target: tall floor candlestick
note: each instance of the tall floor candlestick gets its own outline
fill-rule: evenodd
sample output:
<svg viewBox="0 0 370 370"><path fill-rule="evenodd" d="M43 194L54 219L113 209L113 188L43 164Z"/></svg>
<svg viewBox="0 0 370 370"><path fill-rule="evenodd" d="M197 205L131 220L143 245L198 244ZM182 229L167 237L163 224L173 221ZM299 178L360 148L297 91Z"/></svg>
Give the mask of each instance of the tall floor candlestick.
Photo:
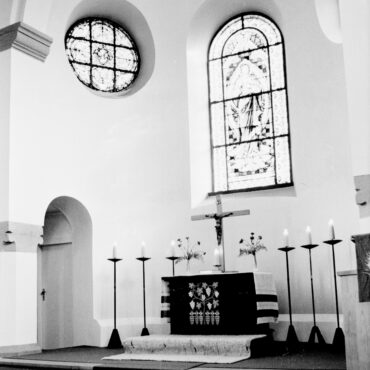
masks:
<svg viewBox="0 0 370 370"><path fill-rule="evenodd" d="M165 258L168 259L172 261L172 275L175 276L175 261L180 258L176 256L170 256Z"/></svg>
<svg viewBox="0 0 370 370"><path fill-rule="evenodd" d="M110 349L116 349L121 348L123 347L120 338L119 333L116 327L116 263L123 260L115 257L107 259L112 262L113 262L114 266L114 328L111 335L108 345L109 350Z"/></svg>
<svg viewBox="0 0 370 370"><path fill-rule="evenodd" d="M307 249L309 252L310 273L311 287L312 302L313 316L313 322L314 324L311 331L308 342L309 344L313 344L315 343L315 339L317 336L318 343L321 344L325 344L325 341L319 329L316 324L315 302L314 297L313 272L312 274L312 263L311 250L319 245L317 244L306 244L308 245L303 245L300 247Z"/></svg>
<svg viewBox="0 0 370 370"><path fill-rule="evenodd" d="M335 239L330 239L332 240L327 240L323 242L326 244L331 245L332 249L333 267L333 274L335 290L336 315L337 321L337 328L336 328L333 340L333 345L337 350L342 351L345 349L345 339L343 331L340 327L339 316L338 294L337 289L336 269L335 254L335 250L334 246L342 241L343 240Z"/></svg>
<svg viewBox="0 0 370 370"><path fill-rule="evenodd" d="M146 326L146 299L145 280L145 262L151 258L147 257L140 257L135 259L142 261L143 281L143 316L144 326L141 333L141 336L145 336L149 335L149 332Z"/></svg>
<svg viewBox="0 0 370 370"><path fill-rule="evenodd" d="M288 294L288 298L289 316L290 323L286 340L288 347L292 347L296 346L299 342L295 329L292 322L291 298L290 285L289 263L288 254L288 253L296 248L292 247L286 246L287 247L277 248L281 251L285 252L286 256L287 281Z"/></svg>

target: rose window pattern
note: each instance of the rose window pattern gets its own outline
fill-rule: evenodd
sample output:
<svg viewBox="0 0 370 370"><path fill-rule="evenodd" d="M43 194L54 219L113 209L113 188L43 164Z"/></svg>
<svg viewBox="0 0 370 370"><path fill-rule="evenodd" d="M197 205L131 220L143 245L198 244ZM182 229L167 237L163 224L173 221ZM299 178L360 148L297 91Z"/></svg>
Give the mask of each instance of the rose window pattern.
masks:
<svg viewBox="0 0 370 370"><path fill-rule="evenodd" d="M292 177L285 68L284 47L281 33L275 24L269 19L257 14L247 14L236 17L223 26L213 39L210 46L208 58L209 86L209 97L213 178L213 192L222 192L286 186L292 184Z"/></svg>
<svg viewBox="0 0 370 370"><path fill-rule="evenodd" d="M111 93L119 92L127 90L134 82L139 72L140 60L138 50L133 40L130 36L122 27L111 21L106 19L96 19L86 18L79 21L72 25L68 31L65 38L65 47L69 62L78 79L85 85L94 90Z"/></svg>
<svg viewBox="0 0 370 370"><path fill-rule="evenodd" d="M219 297L218 282L214 282L211 284L204 282L202 283L189 283L189 291L188 291L190 311L189 312L189 321L191 325L219 325L220 323L219 301Z"/></svg>

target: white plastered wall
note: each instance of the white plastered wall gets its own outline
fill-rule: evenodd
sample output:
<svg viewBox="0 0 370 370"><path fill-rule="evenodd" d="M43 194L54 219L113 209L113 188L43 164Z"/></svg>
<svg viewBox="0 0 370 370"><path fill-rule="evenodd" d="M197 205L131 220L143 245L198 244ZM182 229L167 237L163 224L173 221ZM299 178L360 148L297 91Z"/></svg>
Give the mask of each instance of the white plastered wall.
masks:
<svg viewBox="0 0 370 370"><path fill-rule="evenodd" d="M211 185L209 126L207 73L206 56L210 39L224 21L240 13L257 11L270 17L277 23L284 36L285 44L292 152L294 187L290 188L223 195L224 210L251 209L251 216L225 219L226 268L230 270L248 271L252 269L252 259L237 258L239 240L248 236L252 231L262 235L269 251L258 255L260 269L274 273L283 323L277 327L276 337L283 339L286 334L287 304L285 256L276 249L283 246L283 229L289 229L291 246L298 248L290 254L290 263L293 309L300 339L307 340L312 323L308 252L299 246L307 243L305 229L308 224L313 231L313 240L320 245L313 253L316 311L326 339L331 342L335 326L335 301L331 249L321 242L329 238L328 220L335 219L337 234L344 241L336 249L337 270L355 267L354 247L350 240L351 235L360 229L355 202L349 135L349 128L346 101L345 69L342 46L338 41L337 19L331 19L329 27L324 28L313 1L229 1L212 1L204 1L194 18L190 29L187 48L188 64L189 104L192 206L192 214L208 213L215 209L215 200L207 196ZM196 222L193 227L209 245L213 242L212 235L205 232L213 227L212 221ZM324 31L329 32L334 41L329 39Z"/></svg>

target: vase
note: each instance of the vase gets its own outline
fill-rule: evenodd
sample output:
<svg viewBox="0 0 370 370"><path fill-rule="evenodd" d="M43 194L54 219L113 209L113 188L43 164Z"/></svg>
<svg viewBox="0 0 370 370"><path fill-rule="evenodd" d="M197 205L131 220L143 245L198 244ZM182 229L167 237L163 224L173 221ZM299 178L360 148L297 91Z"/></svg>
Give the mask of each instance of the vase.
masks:
<svg viewBox="0 0 370 370"><path fill-rule="evenodd" d="M253 252L254 262L254 266L253 271L258 271L257 262L256 254L254 253Z"/></svg>
<svg viewBox="0 0 370 370"><path fill-rule="evenodd" d="M189 276L190 272L190 261L188 258L186 261L186 274L188 274Z"/></svg>

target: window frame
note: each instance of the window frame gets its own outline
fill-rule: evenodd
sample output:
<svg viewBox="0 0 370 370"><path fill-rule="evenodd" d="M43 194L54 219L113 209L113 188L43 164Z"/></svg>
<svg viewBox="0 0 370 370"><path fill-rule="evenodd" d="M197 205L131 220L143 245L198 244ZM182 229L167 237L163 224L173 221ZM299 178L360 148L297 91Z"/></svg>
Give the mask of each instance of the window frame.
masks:
<svg viewBox="0 0 370 370"><path fill-rule="evenodd" d="M274 20L262 13L256 12L243 12L231 17L220 26L213 35L209 43L207 51L207 72L208 94L208 103L209 125L211 159L212 191L208 192L209 197L219 194L230 194L234 193L258 191L290 187L294 186L293 175L292 160L290 120L289 111L288 86L286 61L285 42L283 33ZM275 184L270 185L247 188L221 190L215 191L214 150L215 147L213 143L212 117L211 106L212 108L211 93L210 62L212 59L210 57L210 53L213 43L221 31L226 25L239 18L241 18L243 25L243 16L256 16L264 18L273 24L279 32L281 39L283 68L282 72L284 76L284 85L287 116L287 132L290 172L290 182L279 184L276 181L277 178L276 169L274 174L275 180ZM269 90L255 95L269 94L272 96L273 89ZM270 56L269 59L269 74L270 76L271 70ZM224 115L223 125L226 130L226 121ZM276 154L274 149L274 162L276 167ZM224 104L227 99L223 96L221 102ZM226 171L228 171L228 161L226 156ZM270 138L274 141L274 147L276 137L275 135ZM272 126L274 129L274 118L272 115ZM269 49L272 45L269 44L265 47ZM229 38L224 41L223 47L227 42ZM224 145L225 149L228 145L225 141ZM229 182L227 179L227 187L229 187ZM260 29L259 31L266 37ZM220 56L221 60L224 57ZM221 81L222 85L225 83ZM244 28L237 31L238 32Z"/></svg>
<svg viewBox="0 0 370 370"><path fill-rule="evenodd" d="M121 96L129 92L137 80L140 73L141 61L140 52L136 42L128 31L120 24L106 17L102 16L102 17L95 16L93 17L84 17L77 20L70 25L65 33L64 40L64 46L67 57L68 63L72 69L74 74L80 83L82 83L86 88L90 89L94 93L109 97ZM116 29L122 32L127 38L132 45L131 49L136 53L137 59L137 67L136 71L132 72L122 70L116 67L116 59L113 63L113 67L107 67L94 64L92 60L92 43L105 44L104 42L93 41L91 37L91 26L94 21L106 22L111 26L113 26L114 34ZM89 22L90 34L90 39L85 41L89 42L90 52L90 61L88 64L75 62L78 64L87 65L90 67L90 83L88 84L83 81L77 73L72 63L75 61L70 60L69 54L69 49L67 46L67 42L69 38L76 38L70 35L76 27L84 22ZM110 91L102 90L94 86L92 79L92 68L94 67L108 69L112 70L114 73L114 89ZM116 87L116 79L115 72L123 72L130 73L134 76L132 80L125 88L118 90ZM116 49L124 46L117 46L114 41L114 44L106 43L113 47L115 59L116 57Z"/></svg>

